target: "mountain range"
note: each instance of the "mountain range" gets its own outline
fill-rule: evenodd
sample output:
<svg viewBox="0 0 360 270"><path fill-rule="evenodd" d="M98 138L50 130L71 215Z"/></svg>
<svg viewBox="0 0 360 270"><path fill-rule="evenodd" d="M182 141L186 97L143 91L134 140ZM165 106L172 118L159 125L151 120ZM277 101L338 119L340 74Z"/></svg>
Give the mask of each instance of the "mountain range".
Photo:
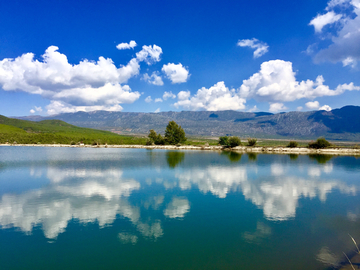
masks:
<svg viewBox="0 0 360 270"><path fill-rule="evenodd" d="M330 111L288 112L275 114L264 112L213 111L194 111L147 113L129 112L117 112L101 111L87 112L65 113L46 117L36 116L16 117L25 120L38 121L52 119L58 119L77 126L106 130L121 134L147 134L151 128L158 132L163 133L165 128L169 121L173 120L183 127L187 135L196 136L213 136L234 135L244 137L273 138L284 138L313 139L323 135L326 139L341 140L351 140L355 141L360 139L360 106L346 106L341 108Z"/></svg>

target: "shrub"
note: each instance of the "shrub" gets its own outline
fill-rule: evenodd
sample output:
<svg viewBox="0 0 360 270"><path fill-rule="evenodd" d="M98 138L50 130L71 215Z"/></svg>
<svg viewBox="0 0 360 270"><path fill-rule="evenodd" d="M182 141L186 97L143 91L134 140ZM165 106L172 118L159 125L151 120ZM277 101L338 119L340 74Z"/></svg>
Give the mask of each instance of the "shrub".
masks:
<svg viewBox="0 0 360 270"><path fill-rule="evenodd" d="M174 121L170 121L167 126L165 130L165 139L166 143L173 145L176 145L180 143L184 143L187 139L185 135L185 133L181 126L180 126Z"/></svg>
<svg viewBox="0 0 360 270"><path fill-rule="evenodd" d="M228 139L228 144L231 148L241 145L241 141L239 137L233 136Z"/></svg>
<svg viewBox="0 0 360 270"><path fill-rule="evenodd" d="M322 138L318 138L314 143L313 141L308 144L308 147L311 148L320 149L329 147L331 145L325 138L321 137Z"/></svg>
<svg viewBox="0 0 360 270"><path fill-rule="evenodd" d="M146 145L154 145L154 141L153 140L149 138L148 140L147 138Z"/></svg>
<svg viewBox="0 0 360 270"><path fill-rule="evenodd" d="M229 137L227 136L221 136L223 137L219 137L219 144L223 146L228 146L229 144L228 139L229 141Z"/></svg>
<svg viewBox="0 0 360 270"><path fill-rule="evenodd" d="M294 141L290 141L288 145L287 146L287 147L294 148L298 147L298 142Z"/></svg>
<svg viewBox="0 0 360 270"><path fill-rule="evenodd" d="M257 139L255 138L248 138L248 146L255 146L257 142Z"/></svg>

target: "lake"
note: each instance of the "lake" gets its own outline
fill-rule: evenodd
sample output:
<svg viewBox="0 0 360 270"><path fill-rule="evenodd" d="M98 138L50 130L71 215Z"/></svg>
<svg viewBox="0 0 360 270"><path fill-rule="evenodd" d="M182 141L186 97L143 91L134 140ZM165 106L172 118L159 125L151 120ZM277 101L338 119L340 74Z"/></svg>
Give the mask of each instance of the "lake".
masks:
<svg viewBox="0 0 360 270"><path fill-rule="evenodd" d="M136 149L31 147L12 147L2 146L0 150L0 269L326 269L343 259L343 252L351 252L355 247L349 234L360 243L360 158L348 156L252 154L239 154L230 152L178 151Z"/></svg>

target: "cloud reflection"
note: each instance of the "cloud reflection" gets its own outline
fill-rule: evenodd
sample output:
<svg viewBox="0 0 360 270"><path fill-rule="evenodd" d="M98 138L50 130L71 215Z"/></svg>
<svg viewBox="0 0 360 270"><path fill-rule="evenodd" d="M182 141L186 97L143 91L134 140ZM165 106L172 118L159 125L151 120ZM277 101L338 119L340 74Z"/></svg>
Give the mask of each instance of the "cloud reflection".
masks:
<svg viewBox="0 0 360 270"><path fill-rule="evenodd" d="M280 221L289 219L295 217L299 199L302 197L314 198L318 196L321 201L325 202L327 194L337 188L341 193L355 195L357 189L353 186L349 186L337 180L321 180L316 178L308 179L296 176L288 176L284 173L288 170L280 164L274 164L270 167L271 175L264 177L259 177L255 179L249 179L246 167L230 167L226 168L222 167L210 166L205 169L200 169L196 168L177 173L176 176L179 181L179 187L182 189L189 189L193 186L195 186L204 193L210 192L214 195L220 198L225 198L230 191L241 191L247 200L249 200L263 210L264 215L267 219ZM318 169L320 174L316 173L316 176L320 176L322 171L328 173L333 168L329 165Z"/></svg>
<svg viewBox="0 0 360 270"><path fill-rule="evenodd" d="M100 227L110 224L116 219L116 215L119 214L127 218L132 222L136 224L139 222L140 214L139 208L129 204L126 198L131 192L140 188L140 184L136 181L132 179L121 179L122 172L117 170L106 170L101 172L93 170L63 170L55 168L49 168L48 172L48 176L53 183L46 188L35 190L20 194L7 194L3 195L0 201L0 223L3 228L16 227L27 233L31 233L34 226L41 223L46 238L55 238L66 229L68 222L72 219L78 219L81 223L94 222L98 222ZM78 179L73 177L78 175Z"/></svg>

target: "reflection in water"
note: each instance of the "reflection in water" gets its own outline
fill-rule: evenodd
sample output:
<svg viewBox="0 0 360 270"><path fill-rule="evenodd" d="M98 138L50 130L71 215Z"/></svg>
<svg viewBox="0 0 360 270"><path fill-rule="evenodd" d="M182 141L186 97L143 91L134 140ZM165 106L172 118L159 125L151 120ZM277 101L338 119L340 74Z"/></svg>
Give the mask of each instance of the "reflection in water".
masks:
<svg viewBox="0 0 360 270"><path fill-rule="evenodd" d="M184 160L185 154L184 152L178 151L168 151L167 153L166 151L166 156L168 165L170 168L174 168L180 163Z"/></svg>
<svg viewBox="0 0 360 270"><path fill-rule="evenodd" d="M206 164L206 166L183 166L177 170L167 170L166 174L162 174L166 169L153 169L146 179L147 185L142 185L136 177L124 177L124 171L113 167L98 169L71 166L64 168L51 165L44 174L42 169L31 168L30 174L39 178L42 173L51 181L48 186L18 194L4 194L0 201L0 225L4 228L16 227L26 233L30 234L35 226L41 225L46 237L53 240L61 233L65 231L70 221L75 219L82 223L97 222L102 227L113 224L118 215L125 217L131 222L135 231L122 232L117 236L122 243L136 244L140 235L148 239L155 241L164 234L160 218L183 219L190 210L190 203L188 199L180 195L173 195L166 197L168 193L177 188L183 191L195 188L204 193L209 192L219 198L226 198L230 192L241 192L245 198L262 210L265 218L269 220L283 221L295 217L300 198L313 198L318 197L322 203L326 201L327 194L336 189L343 194L355 195L357 191L355 187L338 180L321 179L322 174L330 174L333 170L333 163L328 163L321 166L312 164L304 169L301 165L289 167L280 162L272 161L262 168L260 173L253 165L243 163L223 166ZM243 238L249 242L257 242L271 234L271 229L259 222L256 231L243 233ZM167 163L171 169L184 160L185 153L178 151L166 152ZM135 192L146 192L152 190L151 186L156 185L163 188L158 193L149 195L139 203L128 199ZM239 161L242 155L234 152L225 152L231 161ZM157 218L144 216L144 213L157 211ZM326 258L326 252L322 251L318 258ZM257 159L256 155L249 154L249 159ZM303 172L303 176L298 175L298 171L294 167ZM159 157L151 154L152 158Z"/></svg>
<svg viewBox="0 0 360 270"><path fill-rule="evenodd" d="M164 215L170 218L183 218L185 214L189 211L190 207L189 202L186 198L181 198L173 197L171 202L169 203L167 207L164 211Z"/></svg>
<svg viewBox="0 0 360 270"><path fill-rule="evenodd" d="M258 222L257 224L256 231L254 232L244 232L243 235L244 240L249 243L261 244L261 242L262 240L271 236L272 232L271 228L263 223L262 222Z"/></svg>
<svg viewBox="0 0 360 270"><path fill-rule="evenodd" d="M52 182L52 184L45 188L38 190L34 190L21 194L6 194L2 196L0 203L0 223L3 228L16 227L27 233L31 233L34 226L41 224L47 238L55 238L66 229L68 222L73 219L78 219L81 223L98 222L100 228L113 223L117 214L127 218L134 224L143 235L153 239L159 238L162 234L161 224L158 221L153 224L145 224L140 221L140 207L132 206L127 199L131 192L140 188L140 183L132 179L122 179L122 171L114 169L103 170L105 171L78 169L63 170L51 167L49 167L47 175Z"/></svg>
<svg viewBox="0 0 360 270"><path fill-rule="evenodd" d="M290 159L293 160L297 160L299 156L298 154L289 154Z"/></svg>
<svg viewBox="0 0 360 270"><path fill-rule="evenodd" d="M332 155L316 154L309 154L309 157L312 159L316 160L318 163L323 164L327 163L328 161L332 159L333 156Z"/></svg>
<svg viewBox="0 0 360 270"><path fill-rule="evenodd" d="M246 199L251 200L254 204L263 209L265 217L270 220L285 220L295 217L298 201L300 197L307 197L312 198L319 196L320 200L326 202L326 195L336 188L342 193L355 195L357 189L352 186L348 186L340 181L332 180L306 179L298 177L283 175L285 170L281 165L275 163L271 165L271 170L273 177L258 178L256 181L248 179L246 167L225 168L220 167L210 166L205 169L191 169L174 175L179 179L179 187L183 189L189 189L194 185L198 187L204 193L210 192L220 198L225 198L229 192L238 190L242 192Z"/></svg>
<svg viewBox="0 0 360 270"><path fill-rule="evenodd" d="M129 243L135 245L137 243L138 239L138 237L137 236L130 233L122 232L124 233L119 233L118 235L119 239L122 243L127 244Z"/></svg>
<svg viewBox="0 0 360 270"><path fill-rule="evenodd" d="M230 151L223 151L222 150L221 155L226 155L232 163L233 162L237 162L241 160L242 154L236 152Z"/></svg>
<svg viewBox="0 0 360 270"><path fill-rule="evenodd" d="M257 154L255 153L247 153L249 161L256 161L257 159Z"/></svg>
<svg viewBox="0 0 360 270"><path fill-rule="evenodd" d="M317 259L317 260L330 267L338 267L341 261L341 258L332 253L331 252L328 247L324 246L325 247L322 247L316 257Z"/></svg>

